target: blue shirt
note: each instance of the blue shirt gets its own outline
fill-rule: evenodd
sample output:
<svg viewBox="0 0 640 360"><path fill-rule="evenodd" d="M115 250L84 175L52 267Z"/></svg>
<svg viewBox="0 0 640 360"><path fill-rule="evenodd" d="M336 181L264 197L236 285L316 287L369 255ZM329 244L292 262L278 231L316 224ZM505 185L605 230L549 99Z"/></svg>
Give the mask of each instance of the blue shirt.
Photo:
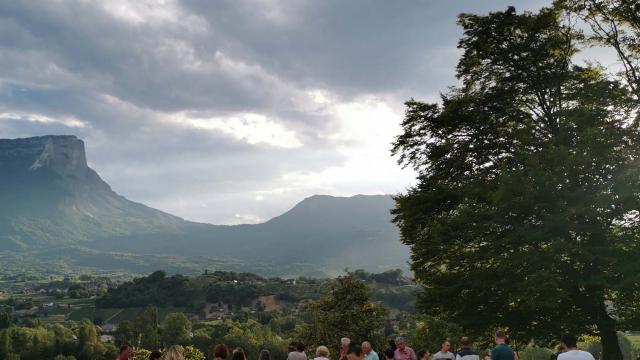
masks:
<svg viewBox="0 0 640 360"><path fill-rule="evenodd" d="M366 354L364 358L366 360L379 360L379 358L378 354L374 351L373 350Z"/></svg>

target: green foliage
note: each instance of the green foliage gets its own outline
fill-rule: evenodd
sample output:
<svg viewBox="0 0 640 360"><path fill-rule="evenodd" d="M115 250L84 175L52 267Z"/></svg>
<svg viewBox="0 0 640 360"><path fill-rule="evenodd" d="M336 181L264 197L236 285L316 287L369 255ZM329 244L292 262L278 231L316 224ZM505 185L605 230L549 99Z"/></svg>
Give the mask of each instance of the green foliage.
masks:
<svg viewBox="0 0 640 360"><path fill-rule="evenodd" d="M205 360L205 355L201 351L196 348L191 346L186 346L185 349L184 354L185 360Z"/></svg>
<svg viewBox="0 0 640 360"><path fill-rule="evenodd" d="M158 310L155 306L148 306L145 310L134 319L133 324L136 337L138 341L134 343L144 348L151 349L155 349L159 347L159 333L158 329L159 325Z"/></svg>
<svg viewBox="0 0 640 360"><path fill-rule="evenodd" d="M618 332L618 341L624 360L635 360L636 351L628 337L624 333ZM591 353L597 359L601 358L603 349L602 344L597 338L590 338L584 345L585 349Z"/></svg>
<svg viewBox="0 0 640 360"><path fill-rule="evenodd" d="M529 345L524 349L519 352L519 358L523 360L549 360L554 353L554 352L546 348L533 345Z"/></svg>
<svg viewBox="0 0 640 360"><path fill-rule="evenodd" d="M134 355L132 360L148 360L151 353L152 352L148 350L143 348L138 348L136 349L135 350Z"/></svg>
<svg viewBox="0 0 640 360"><path fill-rule="evenodd" d="M464 333L462 328L446 320L431 316L425 315L418 315L417 317L409 316L404 319L405 324L404 329L404 334L407 339L409 344L417 351L422 350L430 350L439 349L442 343L443 339L447 339L454 344L458 343L460 335Z"/></svg>
<svg viewBox="0 0 640 360"><path fill-rule="evenodd" d="M496 328L505 328L515 341L547 343L563 332L586 333L597 331L605 345L604 360L622 360L615 333L620 323L636 321L640 288L639 237L640 180L637 176L640 156L638 106L631 87L599 67L572 63L582 36L569 26L558 9L543 9L536 13L517 14L514 8L485 15L464 14L458 19L465 33L458 46L464 51L456 71L462 85L443 95L441 105L408 100L402 133L392 148L402 164L418 172L418 184L396 199L395 221L400 227L403 242L412 248L412 268L424 288L419 304L423 312L442 316L462 326L472 336L481 336Z"/></svg>
<svg viewBox="0 0 640 360"><path fill-rule="evenodd" d="M384 342L383 332L386 315L386 310L379 304L370 301L371 292L362 281L352 276L338 278L332 282L323 294L320 299L306 304L302 310L307 314L303 317L306 321L304 325L300 326L298 330L298 337L306 344L314 346L325 345L332 346L340 343L340 339L346 336L356 342L368 340L376 347L381 346Z"/></svg>
<svg viewBox="0 0 640 360"><path fill-rule="evenodd" d="M162 339L164 344L177 345L186 345L190 343L191 339L190 337L192 325L188 318L182 313L174 313L167 315L163 323L162 334Z"/></svg>
<svg viewBox="0 0 640 360"><path fill-rule="evenodd" d="M179 275L167 277L165 271L157 271L147 277L137 278L130 282L125 283L110 291L96 302L97 307L142 307L150 305L163 306L174 306L179 307L188 305L192 296L189 278Z"/></svg>

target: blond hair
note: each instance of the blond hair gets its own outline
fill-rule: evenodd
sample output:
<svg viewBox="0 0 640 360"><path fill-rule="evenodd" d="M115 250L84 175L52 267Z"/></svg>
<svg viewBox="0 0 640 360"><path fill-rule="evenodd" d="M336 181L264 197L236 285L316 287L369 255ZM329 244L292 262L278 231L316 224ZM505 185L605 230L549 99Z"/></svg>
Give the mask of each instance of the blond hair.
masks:
<svg viewBox="0 0 640 360"><path fill-rule="evenodd" d="M316 350L316 356L320 357L324 357L328 358L330 354L329 349L325 346L319 346Z"/></svg>
<svg viewBox="0 0 640 360"><path fill-rule="evenodd" d="M181 347L183 346L175 345L167 349L167 350L163 356L162 360L185 360L183 355L184 349Z"/></svg>

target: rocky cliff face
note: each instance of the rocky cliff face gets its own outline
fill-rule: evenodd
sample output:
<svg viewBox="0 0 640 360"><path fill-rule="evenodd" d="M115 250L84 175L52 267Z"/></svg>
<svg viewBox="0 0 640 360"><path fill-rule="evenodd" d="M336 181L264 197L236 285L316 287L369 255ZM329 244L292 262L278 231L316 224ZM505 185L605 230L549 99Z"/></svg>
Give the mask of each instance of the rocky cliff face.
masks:
<svg viewBox="0 0 640 360"><path fill-rule="evenodd" d="M45 136L22 139L0 139L0 169L10 169L14 172L18 172L48 170L64 178L69 178L82 179L86 178L90 170L87 165L85 151L83 142L74 136Z"/></svg>

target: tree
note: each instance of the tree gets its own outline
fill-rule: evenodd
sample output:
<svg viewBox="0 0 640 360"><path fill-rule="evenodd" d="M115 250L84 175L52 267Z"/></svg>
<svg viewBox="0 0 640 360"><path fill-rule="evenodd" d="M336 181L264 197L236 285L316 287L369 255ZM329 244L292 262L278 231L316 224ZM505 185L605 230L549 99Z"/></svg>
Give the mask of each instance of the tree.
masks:
<svg viewBox="0 0 640 360"><path fill-rule="evenodd" d="M600 335L602 339L604 360L622 360L616 334L620 327L635 320L640 290L640 264L635 260L639 254L640 194L637 104L631 87L597 66L574 64L577 35L558 9L543 9L538 13L517 14L514 8L484 16L464 14L458 19L465 32L458 45L464 52L456 71L463 84L443 95L441 105L408 100L402 133L392 147L402 165L412 167L418 174L418 184L396 198L394 221L399 225L403 242L412 248L412 269L424 288L419 303L421 310L446 317L476 336L504 327L514 340L527 344L531 339L546 343L565 331Z"/></svg>
<svg viewBox="0 0 640 360"><path fill-rule="evenodd" d="M148 306L145 310L136 317L133 322L138 345L147 349L157 349L159 344L159 339L158 326L159 320L157 307L153 306ZM161 273L159 271L153 274Z"/></svg>
<svg viewBox="0 0 640 360"><path fill-rule="evenodd" d="M188 345L191 341L191 333L192 325L188 318L182 313L172 313L167 315L163 323L162 336L163 341L166 346L175 345Z"/></svg>
<svg viewBox="0 0 640 360"><path fill-rule="evenodd" d="M370 301L371 291L362 281L352 276L338 278L331 283L328 288L318 300L306 304L303 309L309 319L306 324L300 327L298 337L307 344L315 346L326 344L339 344L341 338L346 336L357 342L366 340L371 341L374 346L383 344L384 340L383 332L385 323L386 311L380 304Z"/></svg>

